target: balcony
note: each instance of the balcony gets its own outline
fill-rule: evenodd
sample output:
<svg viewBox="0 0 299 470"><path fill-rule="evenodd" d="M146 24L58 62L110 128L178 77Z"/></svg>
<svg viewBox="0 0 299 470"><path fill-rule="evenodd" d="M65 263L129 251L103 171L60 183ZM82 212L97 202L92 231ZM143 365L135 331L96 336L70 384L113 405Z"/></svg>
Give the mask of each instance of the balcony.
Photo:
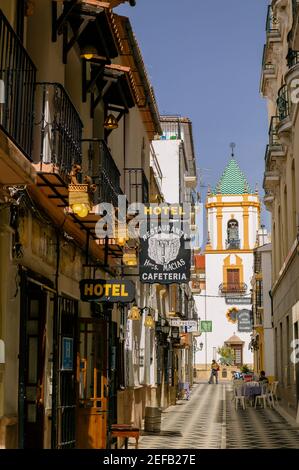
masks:
<svg viewBox="0 0 299 470"><path fill-rule="evenodd" d="M65 182L68 182L68 176L74 164L82 165L82 146L81 142L83 125L77 112L72 102L63 86L58 83L38 83L36 93L36 104L37 102L35 117L36 117L35 140L36 144L34 161L36 170L43 173L58 173Z"/></svg>
<svg viewBox="0 0 299 470"><path fill-rule="evenodd" d="M286 84L279 89L278 94L277 103L278 117L280 122L286 119L290 114L290 106L289 102L288 89Z"/></svg>
<svg viewBox="0 0 299 470"><path fill-rule="evenodd" d="M226 240L225 245L227 250L236 250L240 249L240 245L241 243L240 239L234 239L232 240Z"/></svg>
<svg viewBox="0 0 299 470"><path fill-rule="evenodd" d="M299 51L297 50L290 49L287 56L287 64L289 69L285 75L285 81L286 85L290 87L291 91L292 90L294 86L293 81L299 78ZM295 96L295 100L293 100L291 95L291 102L293 102L297 103L297 93Z"/></svg>
<svg viewBox="0 0 299 470"><path fill-rule="evenodd" d="M6 148L6 155L1 155L1 172L0 181L7 184L10 182L21 182L22 177L26 179L26 174L30 174L30 166L29 162L32 156L32 143L34 100L34 90L36 78L36 69L25 49L4 15L0 9L0 46L1 50L0 61L0 129L3 133L2 144L3 148ZM7 138L15 144L14 146L9 145ZM16 181L14 181L15 173L19 173ZM29 176L27 183L32 182Z"/></svg>
<svg viewBox="0 0 299 470"><path fill-rule="evenodd" d="M136 203L134 202L143 203L147 203L149 200L149 188L148 181L144 172L143 168L125 168L124 173L125 171L125 192L129 203Z"/></svg>
<svg viewBox="0 0 299 470"><path fill-rule="evenodd" d="M254 315L254 327L262 327L263 325L263 307L257 307L256 311Z"/></svg>
<svg viewBox="0 0 299 470"><path fill-rule="evenodd" d="M262 71L260 85L260 89L263 96L266 96L266 85L269 80L277 78L276 77L276 68L274 64L273 64L268 60L267 59L268 49L266 45L264 45L262 63Z"/></svg>
<svg viewBox="0 0 299 470"><path fill-rule="evenodd" d="M283 159L286 155L286 149L280 141L277 130L279 125L280 119L279 121L279 116L272 116L270 123L269 130L269 143L266 148L265 157L265 162L266 168L270 169L270 164L271 166L272 159Z"/></svg>
<svg viewBox="0 0 299 470"><path fill-rule="evenodd" d="M279 185L280 181L280 176L278 172L279 171L266 171L264 174L263 189L264 187L265 191L272 191Z"/></svg>
<svg viewBox="0 0 299 470"><path fill-rule="evenodd" d="M223 283L219 285L219 291L223 294L237 294L242 295L240 294L245 294L247 290L247 284L245 283Z"/></svg>
<svg viewBox="0 0 299 470"><path fill-rule="evenodd" d="M120 185L120 173L109 148L104 140L100 139L94 139L88 140L89 139L83 141L83 148L85 151L85 144L88 144L88 150L87 148L89 165L88 174L92 176L93 183L97 185L97 187L94 198L95 205L102 202L110 203L117 207L118 202L118 196L123 194Z"/></svg>
<svg viewBox="0 0 299 470"><path fill-rule="evenodd" d="M266 23L266 29L267 37L270 42L275 42L279 40L281 35L280 32L280 25L278 20L274 14L271 6L269 6L268 9Z"/></svg>

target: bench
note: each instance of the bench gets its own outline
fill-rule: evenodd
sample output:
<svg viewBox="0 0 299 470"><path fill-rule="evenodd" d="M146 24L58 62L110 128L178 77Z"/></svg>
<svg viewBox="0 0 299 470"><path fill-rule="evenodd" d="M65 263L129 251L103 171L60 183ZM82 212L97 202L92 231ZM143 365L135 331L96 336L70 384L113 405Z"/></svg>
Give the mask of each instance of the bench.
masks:
<svg viewBox="0 0 299 470"><path fill-rule="evenodd" d="M128 447L128 440L130 437L135 438L135 448L138 449L138 442L140 435L140 429L131 425L121 424L114 424L112 425L111 426L111 437L124 438L125 440L125 449L129 448Z"/></svg>

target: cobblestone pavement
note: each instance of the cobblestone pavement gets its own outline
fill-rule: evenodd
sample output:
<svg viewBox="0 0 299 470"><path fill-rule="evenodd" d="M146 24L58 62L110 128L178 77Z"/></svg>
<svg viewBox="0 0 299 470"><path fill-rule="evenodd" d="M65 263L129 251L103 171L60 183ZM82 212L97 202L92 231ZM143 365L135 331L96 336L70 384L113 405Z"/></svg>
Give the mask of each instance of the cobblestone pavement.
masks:
<svg viewBox="0 0 299 470"><path fill-rule="evenodd" d="M190 401L182 400L177 405L169 407L162 415L161 433L157 434L142 433L139 448L144 449L196 449L253 448L299 448L299 428L294 428L284 420L277 411L267 408L254 408L247 406L246 410L235 411L232 399L232 388L230 384L210 385L205 383L198 384L193 387Z"/></svg>

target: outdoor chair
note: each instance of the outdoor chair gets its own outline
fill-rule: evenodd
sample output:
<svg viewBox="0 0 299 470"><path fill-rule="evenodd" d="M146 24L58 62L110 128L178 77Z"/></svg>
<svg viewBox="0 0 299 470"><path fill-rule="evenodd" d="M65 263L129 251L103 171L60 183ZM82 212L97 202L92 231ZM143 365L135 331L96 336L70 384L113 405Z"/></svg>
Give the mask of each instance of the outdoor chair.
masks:
<svg viewBox="0 0 299 470"><path fill-rule="evenodd" d="M263 407L266 408L268 401L268 403L271 408L271 405L268 398L268 394L267 392L268 388L268 384L266 383L261 383L261 393L260 395L256 395L255 400L255 408L256 408L258 403L263 404Z"/></svg>
<svg viewBox="0 0 299 470"><path fill-rule="evenodd" d="M246 399L245 395L242 394L242 391L243 387L241 386L234 386L234 394L235 408L237 411L239 402L243 409L244 411L246 408L245 399Z"/></svg>
<svg viewBox="0 0 299 470"><path fill-rule="evenodd" d="M279 383L278 381L274 381L269 385L268 394L268 399L269 403L271 403L273 407L275 406L275 402L278 403L277 391L278 383Z"/></svg>

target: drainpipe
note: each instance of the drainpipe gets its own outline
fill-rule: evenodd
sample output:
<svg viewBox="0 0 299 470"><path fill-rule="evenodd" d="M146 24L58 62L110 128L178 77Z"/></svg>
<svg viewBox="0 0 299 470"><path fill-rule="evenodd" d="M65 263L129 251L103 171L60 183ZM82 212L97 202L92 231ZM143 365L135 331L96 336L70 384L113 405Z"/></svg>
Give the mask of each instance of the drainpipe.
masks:
<svg viewBox="0 0 299 470"><path fill-rule="evenodd" d="M271 315L272 327L274 326L273 323L274 312L273 301L273 295L271 290L270 289L269 294L271 301Z"/></svg>
<svg viewBox="0 0 299 470"><path fill-rule="evenodd" d="M60 237L59 232L60 231L56 230L56 261L55 280L55 284L54 288L55 290L54 305L53 330L53 355L52 388L52 415L51 438L51 448L53 449L57 448L57 403L58 383L58 379L57 374L59 364L58 351L59 346L58 341L58 330L59 326L58 322L59 302L59 279L60 257Z"/></svg>

